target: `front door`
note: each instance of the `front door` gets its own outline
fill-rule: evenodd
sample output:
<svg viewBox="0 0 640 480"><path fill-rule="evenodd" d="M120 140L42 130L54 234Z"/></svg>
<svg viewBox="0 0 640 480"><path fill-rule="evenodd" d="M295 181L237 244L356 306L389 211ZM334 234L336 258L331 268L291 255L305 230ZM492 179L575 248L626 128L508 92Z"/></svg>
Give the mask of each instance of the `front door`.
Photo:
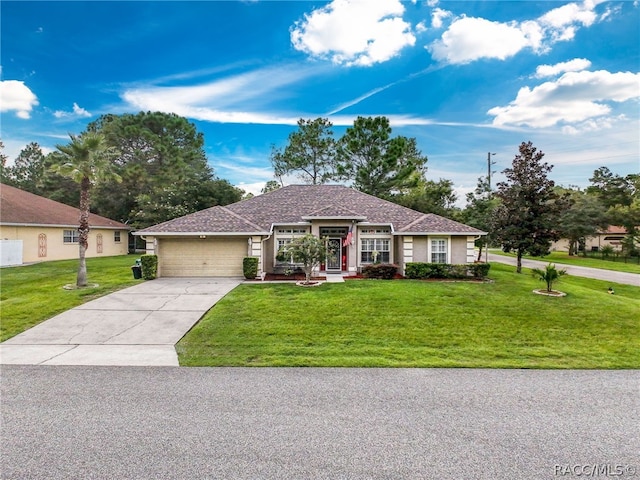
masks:
<svg viewBox="0 0 640 480"><path fill-rule="evenodd" d="M326 272L340 272L342 267L341 262L342 244L342 240L339 238L329 238L327 242Z"/></svg>

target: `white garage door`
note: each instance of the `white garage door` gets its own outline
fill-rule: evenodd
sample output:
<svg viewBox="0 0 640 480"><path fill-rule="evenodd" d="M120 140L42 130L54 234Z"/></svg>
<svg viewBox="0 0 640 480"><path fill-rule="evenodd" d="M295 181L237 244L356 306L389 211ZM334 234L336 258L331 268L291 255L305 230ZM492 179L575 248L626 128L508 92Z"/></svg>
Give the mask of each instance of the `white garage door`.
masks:
<svg viewBox="0 0 640 480"><path fill-rule="evenodd" d="M246 238L208 238L204 239L194 238L171 238L169 239L159 239L159 275L165 277L210 277L243 276L242 261L247 254L248 248Z"/></svg>

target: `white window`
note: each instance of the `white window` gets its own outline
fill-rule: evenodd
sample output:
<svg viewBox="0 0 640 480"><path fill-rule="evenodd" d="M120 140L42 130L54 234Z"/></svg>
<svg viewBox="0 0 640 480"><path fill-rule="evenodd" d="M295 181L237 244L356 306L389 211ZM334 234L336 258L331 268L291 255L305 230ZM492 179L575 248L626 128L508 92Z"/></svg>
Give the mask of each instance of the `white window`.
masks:
<svg viewBox="0 0 640 480"><path fill-rule="evenodd" d="M308 233L307 228L293 228L284 227L276 229L276 236L274 245L275 249L274 256L275 260L274 265L284 264L293 264L293 257L283 258L280 252L281 248L290 243L296 238L298 238Z"/></svg>
<svg viewBox="0 0 640 480"><path fill-rule="evenodd" d="M121 232L119 231L115 231L114 234L114 242L116 243L120 243L121 241Z"/></svg>
<svg viewBox="0 0 640 480"><path fill-rule="evenodd" d="M447 263L447 239L431 239L431 263Z"/></svg>
<svg viewBox="0 0 640 480"><path fill-rule="evenodd" d="M63 243L67 244L78 243L79 239L79 235L77 230L64 230L63 233Z"/></svg>
<svg viewBox="0 0 640 480"><path fill-rule="evenodd" d="M390 239L370 238L361 238L361 263L390 263Z"/></svg>

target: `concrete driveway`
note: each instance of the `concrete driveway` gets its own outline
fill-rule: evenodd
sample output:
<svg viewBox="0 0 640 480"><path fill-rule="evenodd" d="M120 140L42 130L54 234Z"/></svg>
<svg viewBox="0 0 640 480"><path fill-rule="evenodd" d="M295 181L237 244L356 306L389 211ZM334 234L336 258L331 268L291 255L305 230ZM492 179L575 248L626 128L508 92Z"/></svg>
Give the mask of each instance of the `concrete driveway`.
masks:
<svg viewBox="0 0 640 480"><path fill-rule="evenodd" d="M243 279L227 278L162 278L148 281L89 302L54 317L0 344L0 364L47 365L80 365L179 366L174 346L188 331L212 306L240 283Z"/></svg>

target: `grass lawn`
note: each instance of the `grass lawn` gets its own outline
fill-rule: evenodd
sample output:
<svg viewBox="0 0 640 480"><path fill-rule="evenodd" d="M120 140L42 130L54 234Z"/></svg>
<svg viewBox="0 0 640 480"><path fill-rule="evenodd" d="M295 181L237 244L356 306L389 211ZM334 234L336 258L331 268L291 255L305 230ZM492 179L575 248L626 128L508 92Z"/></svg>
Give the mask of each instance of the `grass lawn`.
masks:
<svg viewBox="0 0 640 480"><path fill-rule="evenodd" d="M177 345L181 366L296 366L552 368L640 368L640 287L615 285L616 295L608 295L606 291L610 283L577 277L565 277L554 287L569 294L564 299L533 295L532 290L545 286L527 273L515 274L513 267L493 263L490 275L495 283L451 283L412 281L353 280L342 284L327 284L314 288L303 288L290 284L271 284L241 285L218 303Z"/></svg>
<svg viewBox="0 0 640 480"><path fill-rule="evenodd" d="M613 256L608 260L597 257L569 256L567 252L555 251L544 257L540 257L524 256L523 258L558 264L563 264L602 269L623 272L640 274L640 265L637 258L629 259L628 263L624 263L622 259L614 261ZM513 257L517 256L512 253L506 253L499 250L490 250L490 253Z"/></svg>
<svg viewBox="0 0 640 480"><path fill-rule="evenodd" d="M130 269L138 255L112 257L87 258L87 266L89 283L97 283L100 287L77 290L66 290L61 287L67 284L75 284L78 260L54 261L16 267L8 267L0 269L0 341L4 341L41 322L71 308L103 295L140 282L143 280L134 280Z"/></svg>

